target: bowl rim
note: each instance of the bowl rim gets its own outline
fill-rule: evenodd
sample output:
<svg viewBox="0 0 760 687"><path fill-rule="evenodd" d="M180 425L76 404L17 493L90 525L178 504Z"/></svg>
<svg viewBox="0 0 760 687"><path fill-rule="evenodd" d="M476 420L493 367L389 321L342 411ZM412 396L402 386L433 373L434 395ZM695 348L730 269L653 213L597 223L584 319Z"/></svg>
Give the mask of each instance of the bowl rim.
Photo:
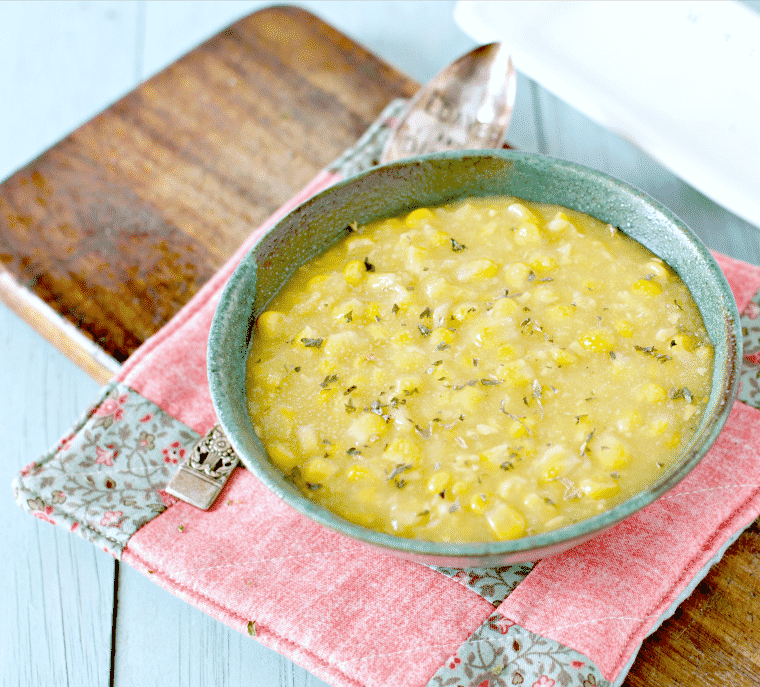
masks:
<svg viewBox="0 0 760 687"><path fill-rule="evenodd" d="M532 552L548 551L567 542L584 541L615 525L651 503L675 486L698 464L718 437L728 417L737 393L742 341L738 310L728 282L714 258L698 236L679 218L662 204L639 189L606 173L569 161L536 153L500 149L491 151L475 150L453 151L417 156L366 170L338 182L311 197L278 221L259 238L238 264L223 290L216 307L208 339L207 364L209 387L216 416L230 442L245 466L274 493L297 511L331 530L371 546L404 557L438 560L496 560ZM381 171L431 161L471 158L484 159L495 157L525 163L549 164L570 173L586 177L643 201L682 233L708 269L708 274L724 297L721 304L726 342L726 368L721 389L711 388L711 399L718 393L722 394L711 418L687 445L680 462L652 485L604 512L564 527L515 539L484 542L440 542L402 537L364 527L346 520L295 490L287 488L284 474L272 465L268 468L248 453L251 441L258 444L262 453L266 456L245 410L242 414L232 406L226 382L228 371L219 362L218 351L227 343L230 309L235 307L251 278L250 271L255 269L254 257L258 247L296 212L302 212L325 196L347 188ZM248 343L253 322L249 321Z"/></svg>

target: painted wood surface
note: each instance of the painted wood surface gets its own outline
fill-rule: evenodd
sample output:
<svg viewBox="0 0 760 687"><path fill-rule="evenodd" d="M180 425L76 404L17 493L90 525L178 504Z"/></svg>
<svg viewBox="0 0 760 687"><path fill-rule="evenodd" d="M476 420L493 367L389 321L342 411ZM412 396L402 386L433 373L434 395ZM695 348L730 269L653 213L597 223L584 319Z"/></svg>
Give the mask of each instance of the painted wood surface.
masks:
<svg viewBox="0 0 760 687"><path fill-rule="evenodd" d="M325 684L282 657L203 615L84 541L18 510L7 491L0 503L0 578L0 685L231 685L316 686ZM0 180L11 174L196 45L266 3L252 2L30 2L0 4L0 89L6 104L0 111ZM760 663L757 643L747 643L760 611L760 531L756 525L743 535L670 621L648 640L625 685L636 686L752 684ZM628 143L603 130L534 83L520 77L516 113L508 138L518 147L572 159L626 179L663 201L690 224L710 247L760 265L760 230L732 216L670 174ZM21 298L14 307L44 331L42 336L4 306L0 306L0 418L6 449L0 463L0 479L6 486L21 467L46 452L68 429L96 395L99 385L51 345L52 332L41 324L50 313L29 313L34 303ZM304 5L419 83L474 45L453 23L451 2L312 2ZM286 197L301 175L309 176L309 165L288 176L266 167L267 185L275 191L250 211L264 215L278 193ZM382 101L376 92L363 102L346 104L358 119L337 121L345 137ZM310 150L312 169L330 157L329 146ZM325 127L337 111L329 101L316 111ZM357 60L359 49L343 39L340 58ZM279 112L292 111L283 91L271 91ZM330 74L322 74L321 91L329 90ZM96 361L89 375L108 374ZM219 254L203 268L209 273L220 258ZM314 103L296 101L301 113ZM148 322L142 336L161 324ZM327 139L337 151L342 141ZM78 345L67 340L58 346Z"/></svg>

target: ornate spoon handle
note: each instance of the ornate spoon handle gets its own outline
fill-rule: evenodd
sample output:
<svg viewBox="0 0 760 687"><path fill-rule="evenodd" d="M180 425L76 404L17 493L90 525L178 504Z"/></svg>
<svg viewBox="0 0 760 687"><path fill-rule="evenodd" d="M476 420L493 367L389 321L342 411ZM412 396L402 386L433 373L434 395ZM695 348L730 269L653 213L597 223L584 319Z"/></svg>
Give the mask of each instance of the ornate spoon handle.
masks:
<svg viewBox="0 0 760 687"><path fill-rule="evenodd" d="M236 454L220 425L215 425L209 431L195 446L186 463L182 464L167 485L166 492L202 510L207 510L212 506L239 460Z"/></svg>

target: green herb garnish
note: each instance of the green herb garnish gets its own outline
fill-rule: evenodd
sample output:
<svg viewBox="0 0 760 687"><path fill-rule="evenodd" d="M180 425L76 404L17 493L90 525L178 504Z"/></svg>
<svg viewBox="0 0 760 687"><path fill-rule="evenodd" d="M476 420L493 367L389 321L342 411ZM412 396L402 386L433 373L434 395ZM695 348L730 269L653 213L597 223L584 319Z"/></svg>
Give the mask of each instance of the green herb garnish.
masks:
<svg viewBox="0 0 760 687"><path fill-rule="evenodd" d="M301 341L305 347L311 347L320 348L324 340L325 339L319 338L302 338Z"/></svg>

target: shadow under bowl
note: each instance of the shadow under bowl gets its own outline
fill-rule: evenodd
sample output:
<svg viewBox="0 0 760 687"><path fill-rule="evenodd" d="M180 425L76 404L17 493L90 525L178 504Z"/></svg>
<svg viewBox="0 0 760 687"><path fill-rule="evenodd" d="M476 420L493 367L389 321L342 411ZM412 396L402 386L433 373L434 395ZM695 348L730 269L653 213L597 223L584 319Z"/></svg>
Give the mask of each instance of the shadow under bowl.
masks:
<svg viewBox="0 0 760 687"><path fill-rule="evenodd" d="M375 168L344 181L312 197L273 227L240 263L223 292L212 323L207 355L210 390L218 419L243 464L284 501L304 515L337 532L392 555L426 564L455 567L483 567L533 561L567 550L599 534L644 507L675 486L696 466L720 433L735 399L741 355L741 331L735 301L726 279L708 250L685 224L646 194L605 174L569 162L529 153L510 151L466 151L422 156ZM295 270L345 236L347 225L397 216L417 207L439 205L467 197L512 196L531 201L560 205L588 214L616 227L645 246L675 270L688 287L699 308L716 353L710 398L697 430L670 469L653 484L608 511L560 529L513 540L482 543L442 543L398 537L353 524L305 497L268 458L248 416L245 386L247 356L257 317Z"/></svg>

